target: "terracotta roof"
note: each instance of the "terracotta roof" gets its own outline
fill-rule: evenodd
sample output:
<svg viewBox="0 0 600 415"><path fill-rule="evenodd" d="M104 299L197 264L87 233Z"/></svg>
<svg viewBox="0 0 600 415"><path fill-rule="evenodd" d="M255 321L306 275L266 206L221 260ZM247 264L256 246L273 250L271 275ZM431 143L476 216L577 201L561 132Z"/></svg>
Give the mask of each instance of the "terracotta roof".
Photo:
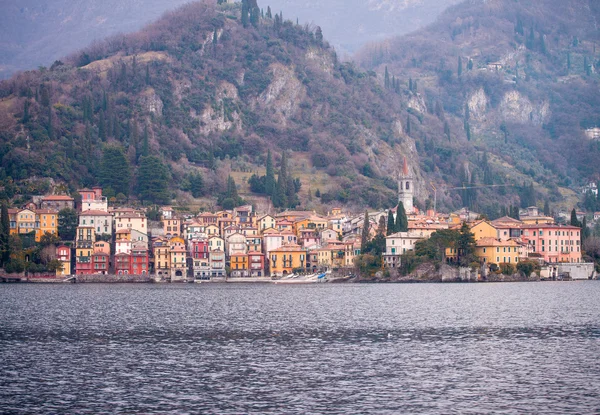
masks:
<svg viewBox="0 0 600 415"><path fill-rule="evenodd" d="M510 239L508 240L503 241L495 238L489 237L485 237L487 238L482 238L475 242L478 247L496 246L500 247L507 246L519 246L519 244L515 241Z"/></svg>
<svg viewBox="0 0 600 415"><path fill-rule="evenodd" d="M104 211L94 210L88 210L80 213L80 216L112 216L112 214Z"/></svg>
<svg viewBox="0 0 600 415"><path fill-rule="evenodd" d="M49 209L37 209L33 211L37 214L58 214L58 211L53 210Z"/></svg>
<svg viewBox="0 0 600 415"><path fill-rule="evenodd" d="M292 243L289 243L271 251L272 252L295 252L306 251L300 245Z"/></svg>
<svg viewBox="0 0 600 415"><path fill-rule="evenodd" d="M409 174L409 170L407 161L406 157L404 157L403 162L402 174L405 176L408 176Z"/></svg>
<svg viewBox="0 0 600 415"><path fill-rule="evenodd" d="M51 196L46 196L42 198L42 201L51 201L55 200L58 201L74 201L74 199L72 197L63 195L49 195Z"/></svg>

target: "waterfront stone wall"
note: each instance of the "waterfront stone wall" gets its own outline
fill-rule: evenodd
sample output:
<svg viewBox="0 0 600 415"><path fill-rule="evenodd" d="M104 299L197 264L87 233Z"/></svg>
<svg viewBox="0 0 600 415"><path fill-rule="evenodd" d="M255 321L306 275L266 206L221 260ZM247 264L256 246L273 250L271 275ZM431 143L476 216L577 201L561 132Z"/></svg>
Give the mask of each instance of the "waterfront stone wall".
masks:
<svg viewBox="0 0 600 415"><path fill-rule="evenodd" d="M109 275L95 274L93 275L78 275L74 276L77 283L148 283L153 282L153 276L149 275Z"/></svg>

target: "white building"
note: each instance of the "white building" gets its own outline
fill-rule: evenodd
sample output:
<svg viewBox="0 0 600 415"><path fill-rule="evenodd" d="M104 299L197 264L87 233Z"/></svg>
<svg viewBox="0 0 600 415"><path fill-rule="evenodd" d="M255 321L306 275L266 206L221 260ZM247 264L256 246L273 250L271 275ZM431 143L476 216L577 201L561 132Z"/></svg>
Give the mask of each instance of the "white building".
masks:
<svg viewBox="0 0 600 415"><path fill-rule="evenodd" d="M400 264L400 256L410 251L414 250L416 243L421 240L425 239L422 232L418 231L411 231L407 232L400 232L386 236L386 250L383 256L384 258L385 265L391 268L397 268Z"/></svg>
<svg viewBox="0 0 600 415"><path fill-rule="evenodd" d="M108 235L112 235L113 231L113 215L105 211L93 210L86 210L81 212L79 216L79 226L90 226L94 227L96 235L100 235L104 234Z"/></svg>

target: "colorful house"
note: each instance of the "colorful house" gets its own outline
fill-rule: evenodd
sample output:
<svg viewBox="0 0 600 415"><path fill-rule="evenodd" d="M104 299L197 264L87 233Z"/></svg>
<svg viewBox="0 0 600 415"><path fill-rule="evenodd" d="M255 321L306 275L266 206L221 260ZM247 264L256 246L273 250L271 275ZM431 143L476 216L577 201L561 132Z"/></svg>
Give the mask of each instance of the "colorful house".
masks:
<svg viewBox="0 0 600 415"><path fill-rule="evenodd" d="M170 277L172 282L181 282L186 280L187 276L187 268L186 255L187 251L185 247L185 241L179 237L174 237L169 240L170 266Z"/></svg>
<svg viewBox="0 0 600 415"><path fill-rule="evenodd" d="M65 245L60 245L56 247L56 256L57 260L61 262L62 268L56 271L56 276L67 276L71 275L71 248Z"/></svg>
<svg viewBox="0 0 600 415"><path fill-rule="evenodd" d="M252 251L248 253L248 261L249 277L266 277L265 266L265 255L260 252L254 252Z"/></svg>
<svg viewBox="0 0 600 415"><path fill-rule="evenodd" d="M537 254L545 261L549 263L577 263L582 262L582 257L580 241L580 237L581 229L577 227L548 224L540 224L536 225L524 225L521 227L522 233L522 240L528 244L530 252Z"/></svg>
<svg viewBox="0 0 600 415"><path fill-rule="evenodd" d="M475 253L482 263L487 264L497 264L510 263L516 265L523 254L520 244L513 239L506 240L490 237L484 237L476 241L476 246Z"/></svg>
<svg viewBox="0 0 600 415"><path fill-rule="evenodd" d="M238 253L230 256L230 273L231 277L235 277L237 278L242 277L246 277L249 275L248 270L248 255L244 253Z"/></svg>
<svg viewBox="0 0 600 415"><path fill-rule="evenodd" d="M296 244L287 244L275 249L270 252L270 271L272 276L278 276L278 277L290 274L295 270L301 269L304 270L306 266L306 251L300 246Z"/></svg>
<svg viewBox="0 0 600 415"><path fill-rule="evenodd" d="M41 209L35 211L36 217L36 232L35 239L38 243L44 234L58 235L58 211L47 209Z"/></svg>
<svg viewBox="0 0 600 415"><path fill-rule="evenodd" d="M79 226L76 230L76 275L84 275L93 273L93 264L92 262L93 246L95 242L95 232L93 227L89 227Z"/></svg>

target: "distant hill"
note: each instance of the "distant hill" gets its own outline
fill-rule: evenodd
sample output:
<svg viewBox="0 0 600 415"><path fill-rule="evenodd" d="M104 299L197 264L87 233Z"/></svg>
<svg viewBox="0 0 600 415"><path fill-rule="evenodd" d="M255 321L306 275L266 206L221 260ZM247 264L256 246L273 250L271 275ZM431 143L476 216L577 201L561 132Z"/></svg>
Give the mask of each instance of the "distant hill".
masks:
<svg viewBox="0 0 600 415"><path fill-rule="evenodd" d="M96 41L100 41L111 35L136 31L159 17L165 12L186 4L189 0L55 0L51 1L33 0L4 0L0 6L0 78L6 78L17 70L34 69L40 66L49 66L56 60ZM432 22L449 4L455 4L459 0L379 0L359 1L272 0L260 2L264 12L269 4L275 13L282 11L285 19L321 25L327 38L341 56L352 53L367 43L412 31Z"/></svg>
<svg viewBox="0 0 600 415"><path fill-rule="evenodd" d="M0 83L0 176L7 192L13 182L35 177L50 178L71 188L106 183L105 148L121 147L128 161L111 156L116 170L129 163L133 180L122 179L132 194L141 194L136 178L140 175L140 159L146 154L157 155L169 170L171 195L191 204L190 190L198 172L204 176L203 194L209 198L203 203L213 203L226 188L227 176L233 176L243 197L262 203L265 199L252 192L248 181L254 172L263 175L268 148L273 151L276 170L284 150L288 152L290 175L301 180L300 198L304 207L343 203L355 206L390 207L397 199L395 176L405 155L413 167L419 163L414 144L401 127L404 108L400 99L380 88L373 73L362 72L349 63L340 63L332 49L316 30L288 21L281 22L277 16L251 19L244 28L240 5L193 3L169 14L135 34L115 37L97 44L45 69L26 72ZM21 192L34 192L23 185Z"/></svg>
<svg viewBox="0 0 600 415"><path fill-rule="evenodd" d="M586 130L600 125L600 103L599 84L600 56L598 22L600 18L600 3L592 0L471 0L449 8L435 23L417 32L366 47L358 53L356 59L365 68L375 70L384 86L386 67L390 78L398 79L398 85L391 85L409 106L411 126L410 136L416 140L424 172L440 181L481 185L519 184L517 191L501 188L500 204L493 200L499 189L460 192L464 203L493 214L505 203L523 204L550 202L551 206L569 208L580 199L573 191L581 185L600 179L600 142L588 138Z"/></svg>

